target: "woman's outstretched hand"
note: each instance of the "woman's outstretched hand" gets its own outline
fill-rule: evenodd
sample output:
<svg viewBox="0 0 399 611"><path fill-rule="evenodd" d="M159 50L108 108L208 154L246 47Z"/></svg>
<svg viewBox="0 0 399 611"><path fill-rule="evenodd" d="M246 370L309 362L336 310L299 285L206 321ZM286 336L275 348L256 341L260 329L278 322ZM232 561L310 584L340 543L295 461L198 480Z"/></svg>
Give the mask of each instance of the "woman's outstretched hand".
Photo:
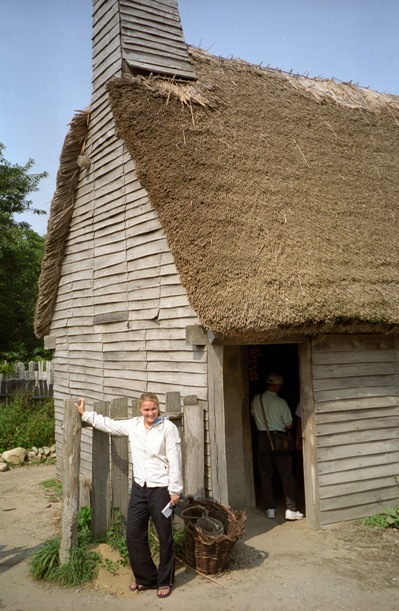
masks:
<svg viewBox="0 0 399 611"><path fill-rule="evenodd" d="M74 404L75 407L79 412L82 416L85 412L85 399L81 398L80 398L78 402Z"/></svg>

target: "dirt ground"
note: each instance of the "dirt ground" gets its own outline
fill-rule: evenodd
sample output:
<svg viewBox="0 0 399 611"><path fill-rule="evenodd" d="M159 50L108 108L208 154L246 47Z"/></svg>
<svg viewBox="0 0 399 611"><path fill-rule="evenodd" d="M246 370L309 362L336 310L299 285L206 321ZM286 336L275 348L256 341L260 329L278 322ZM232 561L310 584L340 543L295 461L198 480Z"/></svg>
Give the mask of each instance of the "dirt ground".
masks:
<svg viewBox="0 0 399 611"><path fill-rule="evenodd" d="M381 531L350 523L315 532L307 528L306 519L299 522L284 522L282 514L274 521L266 519L261 511L249 511L245 536L235 546L232 553L230 570L220 577L204 578L182 564L178 565L174 590L168 599L158 600L154 590L138 594L127 591L131 578L129 569L121 569L113 574L102 568L95 583L75 589L68 589L32 581L29 575L27 561L30 555L46 540L56 533L60 504L47 496L40 482L55 478L55 468L52 464L19 468L0 474L0 609L14 611L68 611L75 608L84 611L163 609L202 611L212 607L223 611L294 610L368 610L388 611L399 609L399 530ZM111 559L110 550L103 546L101 550Z"/></svg>

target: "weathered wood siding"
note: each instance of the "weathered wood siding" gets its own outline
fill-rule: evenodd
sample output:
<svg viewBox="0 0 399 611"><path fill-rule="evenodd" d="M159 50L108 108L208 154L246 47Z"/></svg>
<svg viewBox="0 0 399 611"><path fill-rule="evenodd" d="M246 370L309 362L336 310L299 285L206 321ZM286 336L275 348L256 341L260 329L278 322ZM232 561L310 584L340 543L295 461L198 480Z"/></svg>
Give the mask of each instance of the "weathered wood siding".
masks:
<svg viewBox="0 0 399 611"><path fill-rule="evenodd" d="M321 525L359 518L378 513L388 506L397 505L399 498L399 421L398 340L392 336L335 336L313 341L313 369L316 436Z"/></svg>
<svg viewBox="0 0 399 611"><path fill-rule="evenodd" d="M86 149L92 160L92 171L82 174L66 247L58 296L53 318L51 334L58 338L54 361L55 395L57 405L62 405L64 399L85 395L91 404L95 400L108 400L121 396L136 397L148 390L158 393L162 402L167 391L178 390L184 395L197 395L200 401L206 401L206 350L186 345L185 326L199 322L190 307L157 215L134 172L134 165L123 145L114 135L102 146L97 142L96 117L94 111ZM90 462L90 446L81 456Z"/></svg>
<svg viewBox="0 0 399 611"><path fill-rule="evenodd" d="M94 3L93 78L93 94L88 133L84 153L90 158L91 167L80 171L76 200L65 249L61 275L51 329L56 342L54 357L54 391L56 415L56 439L58 448L62 448L63 401L85 396L90 409L95 401L105 401L122 397L137 398L144 390L157 393L164 405L166 392L179 390L182 396L195 395L206 408L206 352L204 348L186 345L185 325L200 323L190 306L157 214L136 175L134 163L121 140L117 137L104 83L113 75L120 76L122 59L119 32L118 2L98 0ZM82 457L83 471L89 474L91 461L91 433L85 429L82 438Z"/></svg>
<svg viewBox="0 0 399 611"><path fill-rule="evenodd" d="M183 34L176 0L124 0L119 0L122 19L122 34L123 56L130 67L157 73L186 78L195 79L196 77L191 64Z"/></svg>

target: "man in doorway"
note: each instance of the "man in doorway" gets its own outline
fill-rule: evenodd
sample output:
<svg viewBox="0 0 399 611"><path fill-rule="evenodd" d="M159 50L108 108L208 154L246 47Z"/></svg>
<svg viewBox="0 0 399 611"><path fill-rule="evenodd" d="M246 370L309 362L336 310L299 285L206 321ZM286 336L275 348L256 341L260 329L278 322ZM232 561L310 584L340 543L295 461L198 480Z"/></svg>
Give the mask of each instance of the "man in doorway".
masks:
<svg viewBox="0 0 399 611"><path fill-rule="evenodd" d="M305 516L297 510L295 502L295 482L292 467L292 455L290 451L273 452L270 440L292 429L293 425L291 412L287 402L278 395L284 380L279 374L273 373L266 378L267 390L261 395L255 395L251 405L251 413L254 418L258 432L258 453L259 469L263 496L266 504L266 516L271 519L275 519L276 511L276 506L273 493L273 479L274 469L276 469L280 477L283 487L286 508L285 515L285 520L300 520Z"/></svg>

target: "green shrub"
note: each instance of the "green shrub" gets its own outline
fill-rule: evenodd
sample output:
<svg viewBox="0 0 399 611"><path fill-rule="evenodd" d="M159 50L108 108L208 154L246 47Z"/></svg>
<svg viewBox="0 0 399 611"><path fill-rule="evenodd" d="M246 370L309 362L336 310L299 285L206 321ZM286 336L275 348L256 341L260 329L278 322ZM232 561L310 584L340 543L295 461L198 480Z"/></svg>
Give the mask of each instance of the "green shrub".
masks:
<svg viewBox="0 0 399 611"><path fill-rule="evenodd" d="M39 447L53 445L55 436L54 406L53 399L49 398L33 401L31 393L21 392L16 392L8 402L0 402L0 452L17 447L29 448L33 446Z"/></svg>
<svg viewBox="0 0 399 611"><path fill-rule="evenodd" d="M6 352L0 350L0 373L13 376L15 373L15 365L20 362L24 363L24 364L27 369L30 362L48 361L52 361L52 351L48 350L43 347L36 347L32 352L28 352L23 348L18 351Z"/></svg>
<svg viewBox="0 0 399 611"><path fill-rule="evenodd" d="M15 364L4 358L5 359L0 362L0 374L1 374L6 377L7 376L15 374ZM0 359L1 357L5 355L1 355L0 354Z"/></svg>
<svg viewBox="0 0 399 611"><path fill-rule="evenodd" d="M378 515L369 517L362 520L362 524L372 527L387 528L399 528L399 507L395 508L386 508L383 513Z"/></svg>

